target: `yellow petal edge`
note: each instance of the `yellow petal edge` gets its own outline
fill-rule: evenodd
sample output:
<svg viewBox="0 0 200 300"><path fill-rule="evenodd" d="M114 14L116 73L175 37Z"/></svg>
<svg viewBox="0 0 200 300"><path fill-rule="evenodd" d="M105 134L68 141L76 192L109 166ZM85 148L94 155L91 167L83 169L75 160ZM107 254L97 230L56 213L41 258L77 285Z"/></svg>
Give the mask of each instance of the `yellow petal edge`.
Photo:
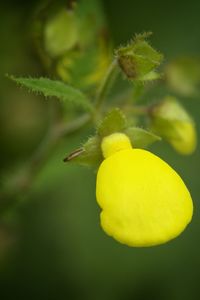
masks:
<svg viewBox="0 0 200 300"><path fill-rule="evenodd" d="M97 201L102 210L100 216L102 229L109 235L121 243L134 247L144 247L153 246L165 243L178 236L185 228L192 219L193 211L193 203L189 191L180 177L169 165L157 156L146 150L130 148L131 143L127 141L128 137L121 133L115 133L103 139L102 144L102 149L105 159L100 166L97 176L96 193ZM117 145L117 134L119 138L118 142L123 145ZM126 136L123 139L122 135Z"/></svg>

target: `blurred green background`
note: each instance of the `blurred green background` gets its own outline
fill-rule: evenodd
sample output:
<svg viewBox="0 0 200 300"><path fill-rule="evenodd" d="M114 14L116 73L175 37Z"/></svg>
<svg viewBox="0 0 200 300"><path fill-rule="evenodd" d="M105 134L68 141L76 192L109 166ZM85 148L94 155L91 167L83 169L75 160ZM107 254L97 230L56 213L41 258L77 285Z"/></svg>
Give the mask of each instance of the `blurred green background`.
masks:
<svg viewBox="0 0 200 300"><path fill-rule="evenodd" d="M104 234L99 225L99 209L95 200L95 174L90 170L77 166L63 164L62 159L66 153L74 149L89 136L90 132L87 128L81 132L64 140L55 150L51 158L37 177L25 201L7 216L6 223L3 219L0 224L0 299L21 299L48 300L52 299L123 300L158 300L200 299L200 287L199 283L200 273L200 207L199 203L200 191L199 179L200 159L199 146L193 155L189 157L180 156L164 143L155 146L151 149L163 158L179 172L189 188L194 199L195 211L193 222L180 237L165 245L143 249L129 248L116 242ZM19 89L5 77L5 73L20 75L39 76L43 72L34 52L29 33L33 12L39 1L8 1L0 3L0 166L1 180L5 179L7 172L29 158L31 154L42 139L48 126L51 112L47 101ZM200 0L185 1L162 1L104 0L104 7L115 45L126 42L135 32L153 31L152 45L165 54L165 59L173 59L180 55L200 55ZM184 103L196 121L198 133L200 131L200 99L184 99Z"/></svg>

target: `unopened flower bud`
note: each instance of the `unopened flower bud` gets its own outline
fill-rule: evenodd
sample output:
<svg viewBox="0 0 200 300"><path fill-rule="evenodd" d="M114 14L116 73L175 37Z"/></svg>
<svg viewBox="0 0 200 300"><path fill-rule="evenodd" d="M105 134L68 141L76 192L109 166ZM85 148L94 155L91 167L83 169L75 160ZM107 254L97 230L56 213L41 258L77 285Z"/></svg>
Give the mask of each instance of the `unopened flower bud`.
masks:
<svg viewBox="0 0 200 300"><path fill-rule="evenodd" d="M160 103L153 108L151 112L151 122L153 130L158 134L164 138L172 145L175 150L181 154L186 155L193 153L196 148L197 140L195 126L194 122L188 113L180 103L173 97L168 96Z"/></svg>
<svg viewBox="0 0 200 300"><path fill-rule="evenodd" d="M159 66L162 60L163 56L150 46L146 40L147 34L143 35L139 35L134 38L127 46L119 48L116 52L118 63L123 72L129 79L134 80L144 81L149 80L154 80L160 76L155 72L155 68Z"/></svg>

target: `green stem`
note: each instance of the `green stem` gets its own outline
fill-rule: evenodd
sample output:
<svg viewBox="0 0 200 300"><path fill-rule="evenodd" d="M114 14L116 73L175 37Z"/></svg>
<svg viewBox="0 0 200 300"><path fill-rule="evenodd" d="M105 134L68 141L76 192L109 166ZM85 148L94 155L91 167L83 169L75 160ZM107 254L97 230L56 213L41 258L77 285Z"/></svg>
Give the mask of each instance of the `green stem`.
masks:
<svg viewBox="0 0 200 300"><path fill-rule="evenodd" d="M58 136L59 134L62 138L63 137L81 129L84 126L92 120L92 116L89 114L85 114L65 125L62 125L58 131Z"/></svg>
<svg viewBox="0 0 200 300"><path fill-rule="evenodd" d="M117 66L117 61L118 60L114 59L107 71L107 73L104 78L100 86L98 91L97 92L95 107L96 107L96 111L98 112L100 111L104 101L107 93L113 83L114 79L115 80L118 69Z"/></svg>
<svg viewBox="0 0 200 300"><path fill-rule="evenodd" d="M44 139L35 152L30 160L30 167L31 165L30 171L32 174L37 173L37 172L46 161L52 151L61 139L65 136L67 136L79 130L85 126L91 119L91 117L89 114L85 114L66 124L55 124L51 129L50 127L49 131Z"/></svg>
<svg viewBox="0 0 200 300"><path fill-rule="evenodd" d="M133 105L134 103L139 102L139 101L144 90L144 86L143 83L134 83L132 94L127 98L126 105L129 106Z"/></svg>
<svg viewBox="0 0 200 300"><path fill-rule="evenodd" d="M144 90L144 84L142 83L136 83L134 84L133 97L133 102L137 102L139 101L142 94Z"/></svg>
<svg viewBox="0 0 200 300"><path fill-rule="evenodd" d="M144 116L149 114L149 106L141 105L125 105L123 108L123 110L126 114L135 115L143 116L144 114Z"/></svg>
<svg viewBox="0 0 200 300"><path fill-rule="evenodd" d="M137 106L136 105L132 106L129 110L132 114L139 115L147 115L149 110L148 111L148 107L146 106Z"/></svg>
<svg viewBox="0 0 200 300"><path fill-rule="evenodd" d="M3 192L0 195L0 212L3 212L16 203L20 200L19 196L22 196L30 187L34 179L51 154L55 147L62 138L76 132L84 127L88 123L93 119L90 114L85 114L65 125L56 124L52 125L44 138L42 142L38 147L28 162L9 179L9 184L5 187Z"/></svg>

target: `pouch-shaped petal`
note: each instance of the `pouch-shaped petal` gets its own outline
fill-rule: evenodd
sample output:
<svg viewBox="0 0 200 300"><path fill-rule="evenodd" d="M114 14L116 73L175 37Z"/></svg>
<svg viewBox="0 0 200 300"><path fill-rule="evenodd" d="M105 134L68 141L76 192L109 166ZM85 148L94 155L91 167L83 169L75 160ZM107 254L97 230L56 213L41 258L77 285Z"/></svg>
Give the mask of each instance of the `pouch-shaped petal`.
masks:
<svg viewBox="0 0 200 300"><path fill-rule="evenodd" d="M192 218L193 210L193 203L189 191L180 177L168 164L158 157L148 151L140 149L125 149L117 152L105 159L98 170L96 191L97 201L102 210L101 215L101 224L104 231L118 241L131 246L140 247L144 247L156 245L164 243L178 236L185 228Z"/></svg>

